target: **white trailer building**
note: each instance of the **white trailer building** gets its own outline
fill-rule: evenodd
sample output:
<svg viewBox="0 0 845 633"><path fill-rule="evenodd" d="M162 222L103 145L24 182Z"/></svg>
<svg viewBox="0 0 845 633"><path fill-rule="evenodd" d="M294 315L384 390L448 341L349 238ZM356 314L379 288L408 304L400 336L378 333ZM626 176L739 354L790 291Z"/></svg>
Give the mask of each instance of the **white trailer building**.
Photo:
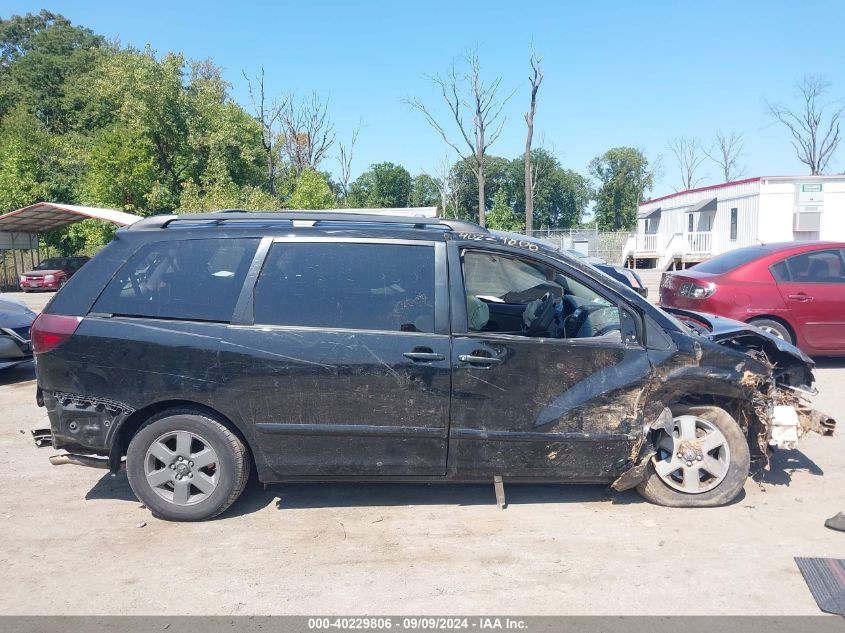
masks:
<svg viewBox="0 0 845 633"><path fill-rule="evenodd" d="M636 260L638 267L674 268L683 267L736 248L761 243L814 239L831 240L845 240L845 175L830 176L796 176L756 177L684 191L642 202L639 206L636 240L629 241L625 261Z"/></svg>

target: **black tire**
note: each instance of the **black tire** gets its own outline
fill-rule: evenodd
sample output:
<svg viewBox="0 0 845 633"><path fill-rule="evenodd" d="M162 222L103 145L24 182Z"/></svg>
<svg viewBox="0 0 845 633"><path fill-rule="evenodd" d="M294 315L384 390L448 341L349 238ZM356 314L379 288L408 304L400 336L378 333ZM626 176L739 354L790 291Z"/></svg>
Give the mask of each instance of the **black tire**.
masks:
<svg viewBox="0 0 845 633"><path fill-rule="evenodd" d="M657 473L653 462L648 465L645 479L636 487L639 494L652 503L669 507L713 507L725 505L734 500L742 491L750 471L750 453L747 438L733 417L721 408L709 406L699 406L673 410L673 416L691 415L709 422L721 432L725 439L730 452L730 460L726 474L720 483L708 491L695 494L683 492L670 487Z"/></svg>
<svg viewBox="0 0 845 633"><path fill-rule="evenodd" d="M129 483L137 497L158 518L175 521L201 521L221 514L241 495L249 478L250 462L246 447L239 437L223 424L203 412L189 408L168 410L158 413L145 423L131 440L127 453L126 467ZM181 432L186 432L214 451L217 458L213 465L216 484L212 491L199 501L181 505L163 497L147 479L146 464L150 457L148 451L163 437ZM189 489L198 491L188 482Z"/></svg>
<svg viewBox="0 0 845 633"><path fill-rule="evenodd" d="M761 318L759 319L753 319L749 321L750 324L763 329L768 330L775 335L779 335L782 339L791 344L794 344L793 336L788 328L782 323L778 321L770 319Z"/></svg>

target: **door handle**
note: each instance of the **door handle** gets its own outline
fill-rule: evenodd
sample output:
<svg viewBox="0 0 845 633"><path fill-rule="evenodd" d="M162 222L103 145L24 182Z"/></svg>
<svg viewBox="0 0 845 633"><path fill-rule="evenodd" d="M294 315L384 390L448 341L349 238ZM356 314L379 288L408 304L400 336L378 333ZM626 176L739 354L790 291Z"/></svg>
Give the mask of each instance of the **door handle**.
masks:
<svg viewBox="0 0 845 633"><path fill-rule="evenodd" d="M441 361L445 360L445 356L441 354L432 352L404 352L403 356L415 362L424 362Z"/></svg>
<svg viewBox="0 0 845 633"><path fill-rule="evenodd" d="M473 364L484 365L489 365L501 363L501 359L497 358L488 357L473 355L459 355L457 359L461 362Z"/></svg>
<svg viewBox="0 0 845 633"><path fill-rule="evenodd" d="M804 293L796 293L798 294L792 294L788 295L789 299L802 302L806 302L810 301L815 298Z"/></svg>

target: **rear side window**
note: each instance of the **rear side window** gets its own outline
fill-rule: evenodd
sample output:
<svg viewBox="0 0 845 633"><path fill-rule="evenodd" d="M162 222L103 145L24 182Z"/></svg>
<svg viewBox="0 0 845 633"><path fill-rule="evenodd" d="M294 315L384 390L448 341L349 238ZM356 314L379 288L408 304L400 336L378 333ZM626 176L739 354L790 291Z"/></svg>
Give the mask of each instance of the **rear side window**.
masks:
<svg viewBox="0 0 845 633"><path fill-rule="evenodd" d="M257 324L417 332L434 332L435 252L432 246L324 242L320 243L276 243L271 248L255 288L254 305L254 319Z"/></svg>
<svg viewBox="0 0 845 633"><path fill-rule="evenodd" d="M193 320L228 322L231 318L247 272L258 245L258 239L221 239L208 239L156 242L145 245L132 256L109 283L91 311L121 315Z"/></svg>
<svg viewBox="0 0 845 633"><path fill-rule="evenodd" d="M845 266L839 249L828 249L808 252L788 258L785 262L788 266L790 278L794 283L845 283Z"/></svg>
<svg viewBox="0 0 845 633"><path fill-rule="evenodd" d="M756 246L736 249L710 259L693 267L697 271L715 274L722 274L730 271L753 260L773 252L769 249L764 247Z"/></svg>

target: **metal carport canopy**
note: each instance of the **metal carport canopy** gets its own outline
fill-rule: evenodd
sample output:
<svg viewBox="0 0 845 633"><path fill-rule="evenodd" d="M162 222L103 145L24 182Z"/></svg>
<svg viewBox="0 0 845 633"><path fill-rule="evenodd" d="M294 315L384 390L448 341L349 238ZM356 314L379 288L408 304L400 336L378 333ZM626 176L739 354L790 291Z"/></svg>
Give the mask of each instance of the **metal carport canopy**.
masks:
<svg viewBox="0 0 845 633"><path fill-rule="evenodd" d="M107 221L122 226L127 226L141 219L139 216L117 210L44 202L39 202L5 214L0 216L0 231L5 232L28 233L37 233L66 226L73 223L87 219L97 219Z"/></svg>

